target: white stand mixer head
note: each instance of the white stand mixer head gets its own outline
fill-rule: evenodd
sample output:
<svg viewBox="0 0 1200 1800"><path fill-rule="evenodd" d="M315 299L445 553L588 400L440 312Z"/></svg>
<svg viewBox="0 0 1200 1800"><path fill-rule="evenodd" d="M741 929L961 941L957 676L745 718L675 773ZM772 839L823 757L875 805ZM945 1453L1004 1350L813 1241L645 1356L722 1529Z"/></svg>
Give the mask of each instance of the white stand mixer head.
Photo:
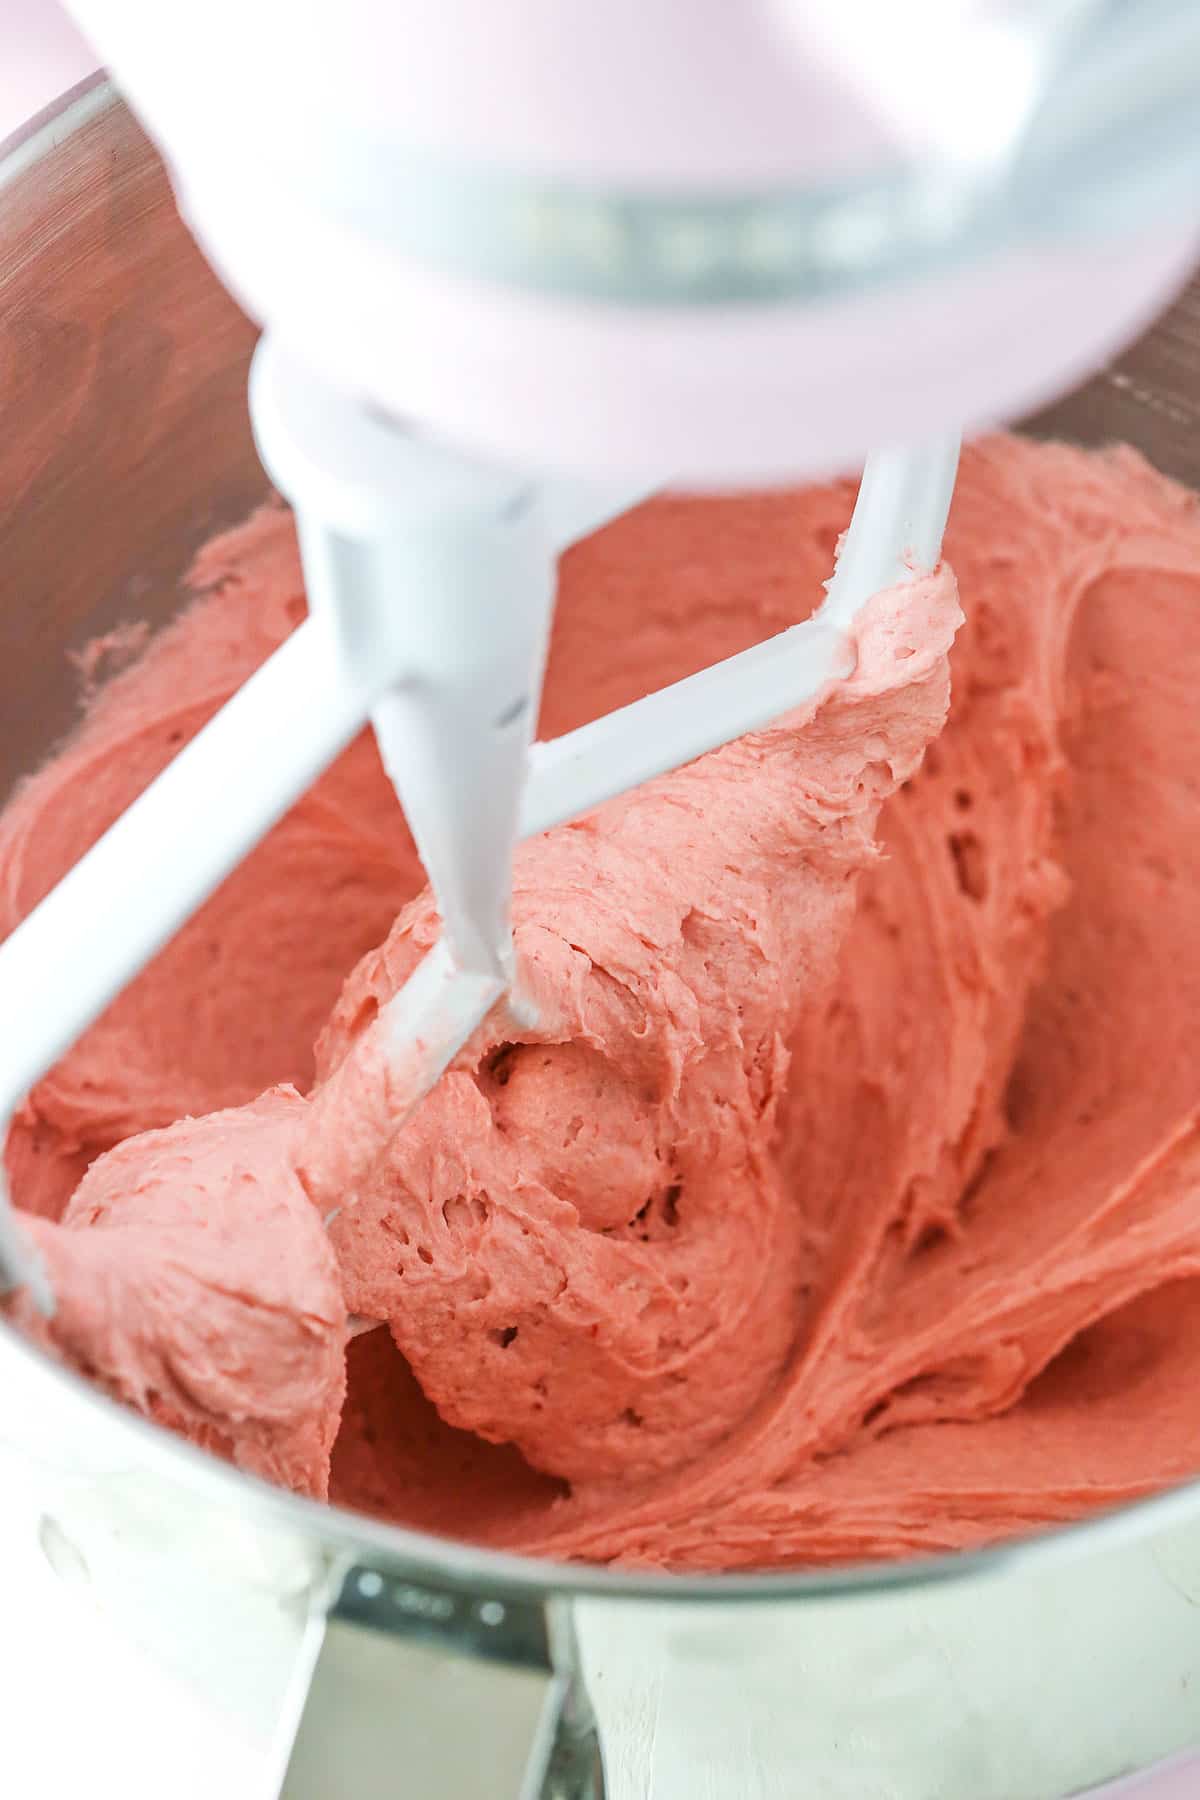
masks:
<svg viewBox="0 0 1200 1800"><path fill-rule="evenodd" d="M183 209L204 249L248 312L348 394L365 396L445 440L530 470L723 486L843 472L878 444L909 442L1014 416L1080 378L1159 310L1194 258L1200 11L1190 1L938 0L907 10L888 0L506 0L288 0L210 0L201 13L148 0L70 0L169 160ZM999 187L995 181L1039 91L1044 99L1030 142Z"/></svg>

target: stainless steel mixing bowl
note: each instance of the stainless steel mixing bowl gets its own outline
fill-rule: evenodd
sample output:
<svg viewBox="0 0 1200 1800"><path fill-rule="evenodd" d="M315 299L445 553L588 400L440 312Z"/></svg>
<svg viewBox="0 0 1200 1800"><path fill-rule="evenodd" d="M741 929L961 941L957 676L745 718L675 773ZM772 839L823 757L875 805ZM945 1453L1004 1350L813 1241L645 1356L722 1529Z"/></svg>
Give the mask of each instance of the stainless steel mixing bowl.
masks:
<svg viewBox="0 0 1200 1800"><path fill-rule="evenodd" d="M261 1736L266 1785L279 1780L292 1800L361 1800L396 1791L456 1799L599 1795L601 1780L588 1691L596 1704L613 1800L698 1794L857 1800L1050 1800L1200 1741L1200 1484L1034 1541L938 1562L800 1575L678 1580L520 1561L317 1506L253 1481L120 1409L0 1327L0 1448L42 1497L44 1549L63 1572L86 1573L103 1603ZM121 104L98 82L79 90L0 154L0 793L44 757L75 719L77 680L66 654L125 618L168 618L193 550L217 527L243 517L267 490L249 438L243 389L253 333L201 260L176 214L160 164ZM1029 426L1089 441L1126 438L1168 472L1200 486L1200 291L1194 290L1119 364ZM241 1644L236 1687L217 1678L213 1632Z"/></svg>

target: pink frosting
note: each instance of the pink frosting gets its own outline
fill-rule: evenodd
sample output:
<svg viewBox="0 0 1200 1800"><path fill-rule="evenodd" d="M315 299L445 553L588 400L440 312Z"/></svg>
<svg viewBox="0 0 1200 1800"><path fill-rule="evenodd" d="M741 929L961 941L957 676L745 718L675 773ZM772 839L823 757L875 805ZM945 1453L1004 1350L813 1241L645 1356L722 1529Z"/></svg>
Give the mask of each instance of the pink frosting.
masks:
<svg viewBox="0 0 1200 1800"><path fill-rule="evenodd" d="M291 1147L303 1102L294 1089L279 1088L246 1105L131 1138L92 1164L58 1225L34 1218L29 1227L51 1273L57 1312L48 1323L23 1301L26 1327L128 1402L256 1472L308 1491L324 1493L345 1387L346 1315L335 1255L292 1166Z"/></svg>
<svg viewBox="0 0 1200 1800"><path fill-rule="evenodd" d="M1185 1402L1200 1371L1195 1104L1200 993L1194 696L1200 682L1200 510L1128 451L1100 456L999 438L967 453L947 541L968 621L946 659L959 617L949 571L878 598L859 621L856 675L817 704L522 849L514 901L518 954L540 1009L535 1032L493 1018L406 1127L397 1130L374 1018L437 931L408 837L368 739L360 741L37 1091L10 1134L8 1164L61 1300L45 1341L128 1400L250 1468L388 1517L520 1549L679 1568L779 1565L968 1545L1125 1499L1200 1469ZM566 558L542 727L558 732L804 617L818 600L850 494L840 485L795 495L650 504ZM293 623L303 605L287 519L271 511L208 549L195 578L205 596L94 702L73 744L22 790L0 822L0 895L9 927ZM390 1325L344 1347L347 1311Z"/></svg>

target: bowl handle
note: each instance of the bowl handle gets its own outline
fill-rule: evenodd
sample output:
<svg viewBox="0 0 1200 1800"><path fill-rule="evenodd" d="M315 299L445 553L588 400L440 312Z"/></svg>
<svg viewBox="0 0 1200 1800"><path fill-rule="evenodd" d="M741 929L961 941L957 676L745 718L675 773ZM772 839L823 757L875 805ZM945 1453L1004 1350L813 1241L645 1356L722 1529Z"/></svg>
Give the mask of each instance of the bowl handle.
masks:
<svg viewBox="0 0 1200 1800"><path fill-rule="evenodd" d="M315 1598L280 1727L278 1800L328 1800L333 1793L355 1800L394 1800L399 1793L439 1800L604 1800L605 1784L594 1717L580 1674L570 1602L560 1596L537 1599L454 1589L356 1564L335 1572L323 1597Z"/></svg>

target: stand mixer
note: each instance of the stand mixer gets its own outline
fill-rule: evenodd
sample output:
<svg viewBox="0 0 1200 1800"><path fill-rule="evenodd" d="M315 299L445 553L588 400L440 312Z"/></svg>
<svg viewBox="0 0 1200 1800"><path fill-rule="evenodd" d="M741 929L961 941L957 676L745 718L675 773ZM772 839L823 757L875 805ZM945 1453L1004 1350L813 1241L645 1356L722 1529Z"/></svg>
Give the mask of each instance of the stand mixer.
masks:
<svg viewBox="0 0 1200 1800"><path fill-rule="evenodd" d="M740 10L734 33L716 5L565 9L531 0L501 25L482 5L380 7L354 0L332 25L317 8L209 8L199 46L135 0L75 7L169 151L185 212L228 283L267 326L251 375L251 415L266 468L296 509L311 617L0 948L0 990L10 1014L28 1020L0 1075L0 1117L37 1081L369 719L415 836L443 919L443 939L375 1024L404 1114L430 1088L495 1003L523 1007L512 964L507 898L514 843L780 715L852 669L843 632L872 593L936 563L957 460L957 428L1038 397L1124 333L1178 268L1179 246L1142 245L1138 279L1091 292L1086 323L1074 315L1076 269L1057 270L1059 309L1029 335L1022 313L1062 249L1046 250L1008 293L989 262L1047 231L1087 244L1102 187L1108 225L1173 198L1181 177L1170 104L1186 111L1188 49L1200 50L1200 29L1185 7L1161 4L1137 27L1086 0L1019 8L943 0L911 34L870 0L813 14L784 0ZM548 745L532 745L558 552L659 486L737 484L834 469L870 446L917 439L923 447L873 456L824 606L782 637ZM986 269L987 308L954 307L957 344L915 340L907 368L897 352L901 317L934 267L958 282ZM0 1213L0 1283L30 1282L46 1311L54 1300L5 1203ZM887 387L870 373L871 353L891 367Z"/></svg>
<svg viewBox="0 0 1200 1800"><path fill-rule="evenodd" d="M1112 307L1112 317L1106 317L1103 327L1098 323L1093 337L1088 337L1087 344L1083 341L1083 333L1079 333L1079 343L1072 347L1072 354L1089 360L1101 354L1101 350L1109 340L1125 333L1142 314L1156 309L1159 302L1159 297L1178 276L1189 251L1189 246L1184 243L1167 242L1153 243L1144 238L1137 246L1137 256L1133 256L1132 251L1124 239L1115 245L1116 254L1108 259L1108 271L1112 276L1112 286L1105 285L1105 292L1101 297L1106 310ZM979 405L976 410L968 409L962 400L953 407L947 407L942 417L920 415L913 409L909 419L901 419L899 428L892 434L898 442L911 437L928 436L937 426L952 423L960 418L976 419L990 417L991 405ZM793 460L791 465L782 454L778 467L782 469L791 466L797 470L803 470L808 466L814 469L824 465L824 449L820 445L811 452L811 462L802 449L800 428L804 423L804 414L793 408L792 428L795 439L793 443ZM842 452L838 452L847 463L864 448L875 441L887 441L887 435L880 427L868 426L858 435L858 446L853 450L846 449ZM685 468L684 458L674 464L665 459L651 468L640 470L636 457L630 457L629 466L646 479L646 484L656 481L664 468ZM1144 191L1149 199L1152 194L1162 193L1163 197L1170 199L1168 173L1165 166L1159 176L1162 188L1155 182L1149 182ZM894 338L871 326L871 342L877 342L894 358ZM1078 302L1079 293L1087 292L1088 288L1097 279L1092 275L1079 274L1078 283L1074 291ZM1060 339L1056 353L1060 358L1061 369L1065 370L1070 364L1070 357ZM575 459L564 454L560 465L568 469L578 461L579 468L587 467L587 459ZM875 392L867 397L875 409L882 409L886 399L881 392ZM270 731L261 731L256 741L260 752L270 748L270 743L266 742L270 736ZM1182 80L1186 74L1188 65L1185 56L1179 55L1175 71ZM670 416L662 421L662 429L665 433L667 428L675 422L675 412L670 409L663 409ZM829 427L829 441L833 441L833 428L841 429L837 418L824 420ZM596 466L607 473L611 473L604 462L603 456L597 449ZM1022 347L1022 354L1034 356L1033 336L1030 332L1031 342ZM347 393L347 384L335 381L335 395ZM1187 149L1186 135L1179 134L1178 148ZM698 379L703 372L703 358L698 358L699 367L693 372ZM631 496L639 490L638 482L631 482L628 492ZM274 1514L272 1525L282 1525L283 1514ZM735 473L728 478L735 482L745 478L742 473ZM1015 385L1012 393L1019 397L1024 391L1020 385ZM1091 292L1090 303L1093 307L1098 304L1096 292ZM898 297L892 294L892 312L898 308ZM1146 9L1142 9L1142 23L1147 26L1150 21L1146 15ZM1047 374L1044 381L1049 385L1056 385L1056 380ZM534 468L543 468L542 459L534 459L533 464ZM582 523L587 525L587 514L578 513ZM151 27L151 22L145 19L142 23L147 32ZM1105 1764L1106 1768L1116 1768L1115 1759ZM905 394L905 403L912 401L912 391ZM1014 397L1010 404L1014 407L1023 402ZM302 717L302 707L297 701L297 716ZM1038 392L1038 382L1034 380L1031 392ZM372 1552L377 1549L381 1551L381 1544L372 1544ZM997 400L994 408L1000 410L1003 401ZM511 426L514 432L519 429L516 419ZM282 484L287 484L281 471L278 476ZM212 120L212 110L209 103L209 127ZM176 1445L167 1445L168 1451L176 1451ZM179 1552L173 1545L173 1562ZM870 346L863 346L862 351L865 366L865 352ZM1048 316L1044 323L1049 332L1050 321ZM815 370L808 370L815 383ZM363 1578L363 1595L368 1592ZM621 493L617 493L614 500L621 501ZM1031 301L1031 306L1035 314L1038 309ZM653 423L653 419L647 419L646 427ZM972 1636L977 1636L977 1631L972 1626ZM765 319L764 313L759 313L759 320ZM697 472L691 479L701 479ZM1049 1587L1049 1576L1043 1578ZM315 357L307 359L315 365ZM1038 1564L1038 1570L1042 1570L1044 1564ZM962 1791L970 1791L970 1787L963 1787ZM1020 335L1020 331L1015 328L1015 335ZM723 1627L723 1631L728 1632L730 1627ZM838 374L844 374L843 370L838 368ZM492 369L498 378L499 371ZM256 1497L260 1501L264 1497L260 1495ZM990 377L995 379L995 370ZM1067 378L1064 372L1061 381ZM864 319L864 329L868 328ZM593 377L588 375L588 383ZM1053 1791L1061 1791L1059 1786ZM1117 313L1122 316L1117 320ZM171 108L167 108L167 112L171 112ZM653 407L649 411L653 415ZM301 685L297 681L297 689ZM497 1787L493 1787L493 1791L497 1791ZM812 1627L805 1627L811 1631ZM820 1624L815 1629L820 1629Z"/></svg>

